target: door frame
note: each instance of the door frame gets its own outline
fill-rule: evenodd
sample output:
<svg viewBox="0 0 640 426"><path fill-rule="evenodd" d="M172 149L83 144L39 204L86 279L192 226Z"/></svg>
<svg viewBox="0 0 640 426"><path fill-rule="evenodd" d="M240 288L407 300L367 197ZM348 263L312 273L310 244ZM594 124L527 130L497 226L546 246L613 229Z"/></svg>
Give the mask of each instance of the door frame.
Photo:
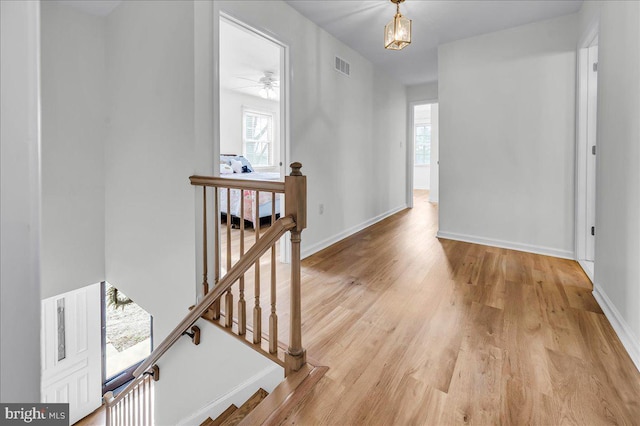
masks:
<svg viewBox="0 0 640 426"><path fill-rule="evenodd" d="M414 111L415 107L421 105L434 104L438 104L438 98L434 99L429 99L413 101L409 102L407 106L407 121L406 166L406 204L408 208L413 208L414 204L413 201L415 156L415 143L414 126L415 128Z"/></svg>
<svg viewBox="0 0 640 426"><path fill-rule="evenodd" d="M589 123L589 117L587 105L589 93L588 86L589 64L589 48L598 40L599 26L597 20L589 28L578 45L577 52L577 80L576 103L576 151L575 194L575 258L592 282L594 281L595 262L586 261L587 245L586 240L588 236L587 211L588 190L587 181L587 162L590 154L588 133Z"/></svg>
<svg viewBox="0 0 640 426"><path fill-rule="evenodd" d="M290 132L290 117L291 93L290 86L291 76L290 47L276 36L265 30L236 17L224 10L219 10L217 14L214 7L214 34L213 107L214 114L213 121L213 156L214 160L219 157L221 140L220 133L220 59L220 21L224 20L242 29L265 39L277 45L281 49L280 62L280 141L280 173L282 181L288 173L289 160L291 155ZM286 243L287 233L280 240L280 261L284 263L290 263L291 255L291 247ZM281 214L285 204L284 195L280 195ZM219 168L215 166L213 171L215 176L219 176Z"/></svg>

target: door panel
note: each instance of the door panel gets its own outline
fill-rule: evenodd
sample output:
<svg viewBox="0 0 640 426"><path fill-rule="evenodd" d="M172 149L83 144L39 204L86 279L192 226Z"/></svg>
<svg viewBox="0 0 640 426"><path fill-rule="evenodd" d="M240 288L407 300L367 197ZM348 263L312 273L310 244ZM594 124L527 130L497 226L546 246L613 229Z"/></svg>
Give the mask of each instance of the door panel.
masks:
<svg viewBox="0 0 640 426"><path fill-rule="evenodd" d="M68 402L70 406L70 422L74 423L94 411L101 403L101 388L100 305L100 284L95 284L71 292L49 298L42 301L42 379L41 386L43 402L58 403Z"/></svg>
<svg viewBox="0 0 640 426"><path fill-rule="evenodd" d="M588 86L587 105L587 143L588 147L586 171L587 183L586 200L587 204L586 209L586 221L587 229L585 245L585 258L589 261L594 261L595 235L596 185L596 146L597 98L597 76L598 46L593 46L588 49L588 55L589 71L587 81ZM593 226L594 232L590 232Z"/></svg>

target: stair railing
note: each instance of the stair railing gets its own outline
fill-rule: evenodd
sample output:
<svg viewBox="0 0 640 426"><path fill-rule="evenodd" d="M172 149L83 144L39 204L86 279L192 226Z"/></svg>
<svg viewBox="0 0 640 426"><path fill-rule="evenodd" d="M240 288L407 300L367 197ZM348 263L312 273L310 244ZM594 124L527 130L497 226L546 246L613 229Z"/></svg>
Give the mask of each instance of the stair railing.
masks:
<svg viewBox="0 0 640 426"><path fill-rule="evenodd" d="M256 303L254 309L253 343L259 347L261 340L261 315L259 295L260 258L271 248L272 268L275 263L275 246L282 236L291 231L290 327L289 345L284 357L285 375L298 371L306 362L306 352L302 346L301 329L300 252L301 232L306 226L306 177L301 174L301 163L292 163L292 174L285 177L285 182L239 180L213 177L190 176L191 185L203 187L203 297L173 330L133 372L134 379L115 397L110 391L104 395L107 417L107 425L153 425L153 384L150 378L159 379L159 370L156 363L199 319L212 310L220 315L220 298L225 295L225 327L232 328L232 296L230 292L232 285L239 281L243 286L243 277L253 265L256 270ZM214 287L209 291L207 244L208 233L207 220L207 187L214 187L215 212L219 212L219 191L227 189L227 212L230 212L231 189L241 190L244 198L244 191L254 191L258 207L260 192L272 192L272 224L261 237L259 208L256 208L256 241L245 253L242 245L240 259L232 266L230 248L231 238L230 217L227 217L227 273L220 278L219 226L215 225L215 264ZM272 269L271 301L272 313L270 320L269 346L268 355L277 352L277 317L275 313L275 273ZM276 220L275 203L277 194L285 194L285 215ZM241 215L241 232L245 229ZM243 234L240 245L245 244ZM238 318L238 332L241 325Z"/></svg>
<svg viewBox="0 0 640 426"><path fill-rule="evenodd" d="M229 287L222 298L215 301L204 317L215 322L251 346L285 367L285 375L298 370L306 363L306 354L302 344L301 332L300 255L301 231L306 228L306 177L300 172L302 165L296 162L291 164L291 172L284 182L235 179L219 177L191 176L191 185L202 187L203 222L202 233L202 287L204 295L208 295L209 281L208 271L209 255L207 248L209 235L209 227L207 223L207 188L213 188L213 206L215 212L222 212L221 203L226 214L226 256L226 269L232 271L232 225L234 213L239 222L239 263L245 257L245 224L247 203L252 203L249 217L253 223L255 238L254 246L260 244L266 235L261 236L261 203L271 201L271 224L275 222L277 216L278 194L284 194L285 198L284 214L294 220L291 228L290 303L289 346L283 354L284 361L279 358L278 335L278 317L276 307L276 241L270 242L271 254L270 269L270 309L268 334L265 333L268 343L268 348L262 349L261 265L258 258L254 263L254 295L253 322L250 328L247 323L247 300L245 300L245 276L243 272L239 277L237 313L234 317L233 291ZM213 227L214 248L213 263L213 283L218 283L222 274L221 243L221 230L216 221ZM251 331L251 339L247 340L247 331ZM232 208L232 197L238 206Z"/></svg>
<svg viewBox="0 0 640 426"><path fill-rule="evenodd" d="M154 365L150 370L132 380L125 390L114 397L113 391L108 392L104 395L104 399L106 407L106 425L154 425L154 395L153 382L159 380L159 368Z"/></svg>

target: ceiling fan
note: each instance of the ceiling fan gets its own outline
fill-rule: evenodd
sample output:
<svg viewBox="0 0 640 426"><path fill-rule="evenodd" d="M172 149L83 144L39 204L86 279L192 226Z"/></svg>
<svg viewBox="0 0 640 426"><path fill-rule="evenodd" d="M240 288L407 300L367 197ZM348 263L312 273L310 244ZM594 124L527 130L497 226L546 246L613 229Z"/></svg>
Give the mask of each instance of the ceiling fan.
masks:
<svg viewBox="0 0 640 426"><path fill-rule="evenodd" d="M277 92L276 90L279 86L279 81L272 75L275 74L271 71L264 71L263 76L257 80L249 78L243 77L238 77L236 78L251 81L256 84L236 88L236 90L240 89L253 88L259 88L258 93L262 98L267 99L275 99L277 96Z"/></svg>

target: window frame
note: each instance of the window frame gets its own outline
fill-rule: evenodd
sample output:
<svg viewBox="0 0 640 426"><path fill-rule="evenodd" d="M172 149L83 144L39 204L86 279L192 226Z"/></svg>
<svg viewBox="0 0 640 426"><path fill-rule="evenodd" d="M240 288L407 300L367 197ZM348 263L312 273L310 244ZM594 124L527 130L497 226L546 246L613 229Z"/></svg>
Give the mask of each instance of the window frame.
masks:
<svg viewBox="0 0 640 426"><path fill-rule="evenodd" d="M265 109L243 106L241 118L242 124L242 150L243 156L249 160L254 169L266 169L274 167L275 119L275 113ZM258 140L248 140L246 137L247 126L246 119L247 114L251 114L257 116L265 116L269 118L270 125L269 130L268 147L267 164L255 164L252 158L247 155L247 142L266 143Z"/></svg>
<svg viewBox="0 0 640 426"><path fill-rule="evenodd" d="M431 165L431 145L432 127L432 123L422 121L424 122L418 122L414 123L413 131L414 153L414 157L413 159L414 163L414 167L425 167ZM429 143L428 141L429 149L429 162L418 162L417 159L418 157L417 130L418 127L424 127L429 129L428 133L429 137Z"/></svg>

